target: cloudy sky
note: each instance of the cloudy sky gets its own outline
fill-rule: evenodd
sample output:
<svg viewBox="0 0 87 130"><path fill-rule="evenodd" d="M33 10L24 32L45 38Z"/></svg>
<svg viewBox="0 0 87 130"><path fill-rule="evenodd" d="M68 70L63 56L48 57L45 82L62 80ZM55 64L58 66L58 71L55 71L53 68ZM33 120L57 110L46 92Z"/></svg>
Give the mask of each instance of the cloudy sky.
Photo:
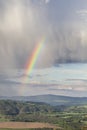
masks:
<svg viewBox="0 0 87 130"><path fill-rule="evenodd" d="M62 95L83 96L87 96L87 73L86 75L87 66L86 61L87 63L87 0L0 0L0 95L8 96L9 95L26 95L49 94L47 93ZM45 36L44 48L40 54L36 62L33 70L31 75L27 75L29 80L25 85L22 84L22 80L25 74L25 66L27 62L31 59L31 55L38 41L43 38Z"/></svg>

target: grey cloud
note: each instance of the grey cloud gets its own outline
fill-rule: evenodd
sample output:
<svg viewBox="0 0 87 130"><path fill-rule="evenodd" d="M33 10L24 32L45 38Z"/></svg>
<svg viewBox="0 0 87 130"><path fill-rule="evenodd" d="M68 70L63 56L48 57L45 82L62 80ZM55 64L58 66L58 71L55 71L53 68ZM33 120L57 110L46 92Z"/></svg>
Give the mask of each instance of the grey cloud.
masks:
<svg viewBox="0 0 87 130"><path fill-rule="evenodd" d="M64 81L80 81L87 82L87 80L85 79L67 79Z"/></svg>
<svg viewBox="0 0 87 130"><path fill-rule="evenodd" d="M15 68L24 68L28 59L30 60L32 51L36 44L42 37L46 37L43 50L40 55L37 62L36 67L45 67L53 65L56 63L73 62L87 62L87 47L86 28L85 31L85 36L83 37L81 31L82 33L82 27L78 28L79 27L76 28L72 26L71 27L66 26L66 24L62 25L58 24L58 18L55 23L51 20L50 19L48 11L49 12L50 12L45 5L37 4L35 5L31 0L27 0L26 2L23 0L1 0L0 3L1 3L0 10L0 67L2 71L2 69ZM46 3L50 1L45 1Z"/></svg>
<svg viewBox="0 0 87 130"><path fill-rule="evenodd" d="M47 4L51 1L49 0L43 0L41 1L46 3L44 4Z"/></svg>
<svg viewBox="0 0 87 130"><path fill-rule="evenodd" d="M1 58L0 67L3 68L20 67L18 68L22 67L23 68L26 62L29 58L34 47L38 40L42 35L44 31L44 25L42 25L42 20L45 24L43 13L43 10L38 8L39 9L33 8L29 0L28 3L29 3L28 8L23 2L25 1L14 1L8 0L2 3L4 7L3 9L2 7L0 18L0 54Z"/></svg>
<svg viewBox="0 0 87 130"><path fill-rule="evenodd" d="M82 9L84 10L79 10L75 12L78 14L82 14L83 15L87 14L87 9Z"/></svg>
<svg viewBox="0 0 87 130"><path fill-rule="evenodd" d="M8 84L10 85L2 84L0 84L0 96L14 96L18 95L18 91L17 88L18 86L14 85L16 86L12 85Z"/></svg>

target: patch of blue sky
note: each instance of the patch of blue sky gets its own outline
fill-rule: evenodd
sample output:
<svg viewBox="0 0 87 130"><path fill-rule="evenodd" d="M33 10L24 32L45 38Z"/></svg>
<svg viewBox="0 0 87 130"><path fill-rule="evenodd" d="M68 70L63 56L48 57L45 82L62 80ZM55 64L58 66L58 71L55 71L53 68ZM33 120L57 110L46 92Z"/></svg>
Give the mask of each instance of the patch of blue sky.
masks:
<svg viewBox="0 0 87 130"><path fill-rule="evenodd" d="M77 81L75 80L87 80L87 64L80 63L77 63L73 64L59 64L59 66L57 67L53 66L53 67L36 70L33 70L32 74L32 78L29 80L33 81L36 80L34 81L38 81L42 83L46 83L51 84L51 83L55 84L53 83L58 84L73 84L73 83Z"/></svg>

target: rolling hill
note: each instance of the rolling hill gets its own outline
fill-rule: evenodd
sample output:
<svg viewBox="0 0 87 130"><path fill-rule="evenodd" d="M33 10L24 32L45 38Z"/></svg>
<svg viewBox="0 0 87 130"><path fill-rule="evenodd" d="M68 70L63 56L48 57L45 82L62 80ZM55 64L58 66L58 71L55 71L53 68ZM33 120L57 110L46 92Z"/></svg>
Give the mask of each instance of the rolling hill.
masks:
<svg viewBox="0 0 87 130"><path fill-rule="evenodd" d="M82 105L87 104L87 97L72 97L66 96L52 95L39 95L37 96L20 96L6 97L2 96L1 95L0 100L4 99L5 100L10 99L8 100L22 101L26 101L37 102L41 102L49 104L54 106L63 105Z"/></svg>

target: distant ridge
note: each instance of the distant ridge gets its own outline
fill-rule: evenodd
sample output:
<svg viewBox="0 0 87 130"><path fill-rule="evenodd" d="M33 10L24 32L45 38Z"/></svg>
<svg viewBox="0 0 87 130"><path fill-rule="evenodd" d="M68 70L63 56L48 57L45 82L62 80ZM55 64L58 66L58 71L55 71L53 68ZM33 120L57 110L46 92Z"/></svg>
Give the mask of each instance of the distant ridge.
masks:
<svg viewBox="0 0 87 130"><path fill-rule="evenodd" d="M49 95L44 95L30 96L14 96L10 97L4 96L0 96L0 100L9 100L24 101L39 102L41 102L56 106L57 105L82 105L87 104L87 97L75 97L63 96L55 95L47 94Z"/></svg>

